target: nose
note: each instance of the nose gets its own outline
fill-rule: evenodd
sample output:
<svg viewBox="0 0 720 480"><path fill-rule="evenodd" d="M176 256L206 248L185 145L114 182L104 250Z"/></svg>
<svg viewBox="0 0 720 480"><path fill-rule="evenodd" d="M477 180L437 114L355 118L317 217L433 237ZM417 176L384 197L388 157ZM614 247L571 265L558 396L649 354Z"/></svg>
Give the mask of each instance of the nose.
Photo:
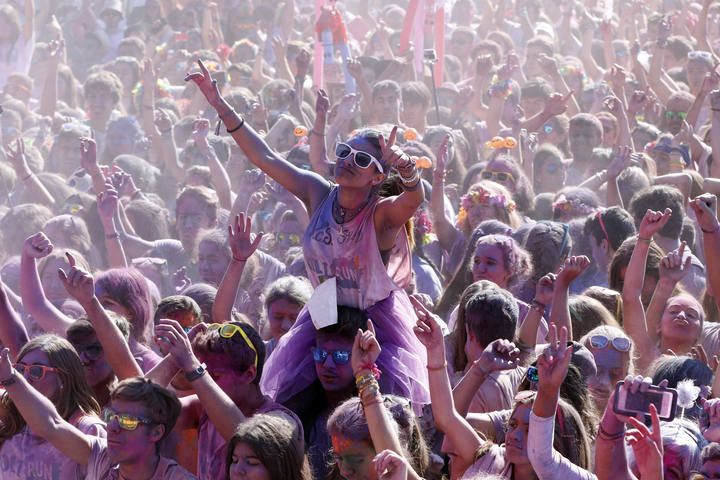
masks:
<svg viewBox="0 0 720 480"><path fill-rule="evenodd" d="M245 473L244 468L240 461L235 463L231 464L230 471L231 474L236 475L244 475Z"/></svg>
<svg viewBox="0 0 720 480"><path fill-rule="evenodd" d="M79 354L80 360L81 358L81 363L84 365L91 363L92 361L87 354L88 353L84 350L81 350Z"/></svg>
<svg viewBox="0 0 720 480"><path fill-rule="evenodd" d="M292 327L292 322L290 319L286 318L287 319L284 319L281 325L282 330L286 332Z"/></svg>

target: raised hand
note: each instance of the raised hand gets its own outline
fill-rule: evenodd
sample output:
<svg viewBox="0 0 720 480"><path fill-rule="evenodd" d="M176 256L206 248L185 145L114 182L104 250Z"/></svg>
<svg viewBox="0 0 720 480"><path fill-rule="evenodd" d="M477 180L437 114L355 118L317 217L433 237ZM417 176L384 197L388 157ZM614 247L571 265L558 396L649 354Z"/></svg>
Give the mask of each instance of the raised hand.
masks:
<svg viewBox="0 0 720 480"><path fill-rule="evenodd" d="M590 259L586 256L572 256L567 258L557 277L557 282L564 285L568 285L583 273L590 265Z"/></svg>
<svg viewBox="0 0 720 480"><path fill-rule="evenodd" d="M627 73L623 67L615 63L611 68L609 72L609 80L611 84L617 88L623 88L626 83Z"/></svg>
<svg viewBox="0 0 720 480"><path fill-rule="evenodd" d="M94 279L89 273L76 266L76 262L72 254L66 253L70 268L67 273L62 269L58 269L58 275L68 294L75 299L83 306L87 305L92 302L95 295L94 284Z"/></svg>
<svg viewBox="0 0 720 480"><path fill-rule="evenodd" d="M611 158L611 162L607 170L608 178L611 179L616 179L623 171L631 166L636 165L639 163L632 155L632 149L628 146L623 146L621 147L617 147L613 149L613 154Z"/></svg>
<svg viewBox="0 0 720 480"><path fill-rule="evenodd" d="M607 95L603 100L602 104L606 110L612 114L617 117L624 114L624 107L620 99L613 95Z"/></svg>
<svg viewBox="0 0 720 480"><path fill-rule="evenodd" d="M536 291L535 295L534 300L546 306L551 304L553 296L557 275L553 273L548 273L548 274L540 278L536 286Z"/></svg>
<svg viewBox="0 0 720 480"><path fill-rule="evenodd" d="M346 63L346 67L350 75L357 81L358 81L364 77L364 73L362 68L362 64L360 62L357 58L350 58Z"/></svg>
<svg viewBox="0 0 720 480"><path fill-rule="evenodd" d="M544 109L544 112L549 115L554 116L561 115L567 111L569 101L575 91L571 91L564 95L557 93L553 93L546 101Z"/></svg>
<svg viewBox="0 0 720 480"><path fill-rule="evenodd" d="M356 375L363 370L370 369L375 363L381 352L381 348L377 339L372 321L368 319L367 324L367 330L363 332L362 330L358 329L353 343L351 358L351 363L353 371Z"/></svg>
<svg viewBox="0 0 720 480"><path fill-rule="evenodd" d="M563 326L559 333L555 324L551 324L549 334L549 338L550 344L543 354L539 356L537 360L538 376L538 390L545 389L549 391L559 391L561 384L565 381L572 355L573 347L568 345L568 335L567 328Z"/></svg>
<svg viewBox="0 0 720 480"><path fill-rule="evenodd" d="M173 287L176 294L179 294L192 284L192 280L190 278L187 273L187 267L181 267L173 273L172 278Z"/></svg>
<svg viewBox="0 0 720 480"><path fill-rule="evenodd" d="M666 208L664 212L659 212L648 209L645 214L641 222L638 232L639 238L642 240L651 240L653 236L659 232L668 222L672 214L671 209Z"/></svg>
<svg viewBox="0 0 720 480"><path fill-rule="evenodd" d="M694 213L698 223L703 233L714 233L720 231L720 222L718 222L717 213L717 197L714 195L705 193L697 197L690 202L690 206Z"/></svg>
<svg viewBox="0 0 720 480"><path fill-rule="evenodd" d="M685 241L680 246L663 257L660 263L659 274L661 279L666 279L674 283L678 283L686 277L690 270L691 266L692 257L688 256L683 260L684 254L687 246Z"/></svg>
<svg viewBox="0 0 720 480"><path fill-rule="evenodd" d="M445 363L444 342L443 334L439 317L431 312L420 302L417 299L411 298L411 302L415 310L417 321L413 329L415 334L418 339L427 349L428 361L428 365L433 366L438 366Z"/></svg>
<svg viewBox="0 0 720 480"><path fill-rule="evenodd" d="M84 138L86 137L80 139L81 167L90 175L101 171L97 162L97 146L95 140L91 138Z"/></svg>
<svg viewBox="0 0 720 480"><path fill-rule="evenodd" d="M493 372L513 369L517 367L520 354L520 350L511 341L504 339L499 339L490 343L481 354L479 358L475 362L475 366L480 369L483 373L488 374Z"/></svg>
<svg viewBox="0 0 720 480"><path fill-rule="evenodd" d="M193 353L190 340L188 335L177 321L169 319L161 319L155 328L155 340L158 345L162 346L165 351L170 354L180 368L186 372L190 371L198 367L200 363Z"/></svg>
<svg viewBox="0 0 720 480"><path fill-rule="evenodd" d="M27 158L25 152L25 145L22 138L18 138L15 143L16 145L14 151L9 144L3 151L6 158L11 164L19 180L25 179L32 174L27 162Z"/></svg>
<svg viewBox="0 0 720 480"><path fill-rule="evenodd" d="M321 88L322 89L318 89L315 108L316 116L321 117L325 119L330 108L330 101L328 96L325 90Z"/></svg>
<svg viewBox="0 0 720 480"><path fill-rule="evenodd" d="M304 78L308 74L310 63L311 57L310 53L305 49L303 49L295 56L296 75Z"/></svg>
<svg viewBox="0 0 720 480"><path fill-rule="evenodd" d="M110 182L105 182L105 190L97 195L97 205L98 213L104 225L111 224L115 215L118 210L118 201L119 197L118 192Z"/></svg>
<svg viewBox="0 0 720 480"><path fill-rule="evenodd" d="M379 139L382 155L382 161L401 172L406 169L414 167L414 163L410 157L406 154L395 144L397 136L398 127L394 126L387 142L382 134Z"/></svg>
<svg viewBox="0 0 720 480"><path fill-rule="evenodd" d="M350 120L352 116L356 113L359 103L359 96L356 94L345 94L340 100L337 106L336 113L336 118L339 120Z"/></svg>
<svg viewBox="0 0 720 480"><path fill-rule="evenodd" d="M433 171L433 177L436 179L445 179L446 169L448 164L449 150L449 146L451 137L448 133L445 137L439 148L438 153L436 157L436 162Z"/></svg>
<svg viewBox="0 0 720 480"><path fill-rule="evenodd" d="M546 74L553 78L560 76L557 60L553 57L547 55L542 52L538 58L538 62L540 66Z"/></svg>
<svg viewBox="0 0 720 480"><path fill-rule="evenodd" d="M154 68L153 64L152 59L148 58L143 59L141 75L142 83L144 88L153 88L153 93L157 83L157 73Z"/></svg>
<svg viewBox="0 0 720 480"><path fill-rule="evenodd" d="M406 480L408 477L408 472L411 468L404 456L398 454L390 450L383 450L382 452L378 453L373 460L373 464L377 474L377 478L381 480Z"/></svg>
<svg viewBox="0 0 720 480"><path fill-rule="evenodd" d="M161 109L155 109L155 124L158 129L161 133L165 133L171 131L173 127L172 119L165 110Z"/></svg>
<svg viewBox="0 0 720 480"><path fill-rule="evenodd" d="M15 372L12 361L10 357L10 350L7 348L3 348L0 352L0 380L8 380Z"/></svg>
<svg viewBox="0 0 720 480"><path fill-rule="evenodd" d="M214 80L202 61L197 61L200 71L189 73L185 76L185 81L193 81L197 86L211 106L216 107L223 101L219 91L216 80Z"/></svg>
<svg viewBox="0 0 720 480"><path fill-rule="evenodd" d="M243 213L241 213L235 217L235 229L232 224L228 226L229 241L232 253L233 260L244 263L258 248L263 236L262 232L253 236L252 232L252 222L251 218Z"/></svg>
<svg viewBox="0 0 720 480"><path fill-rule="evenodd" d="M636 114L644 109L648 101L648 96L644 91L640 90L635 90L631 96L628 102L628 113Z"/></svg>
<svg viewBox="0 0 720 480"><path fill-rule="evenodd" d="M634 428L626 432L626 438L633 450L636 464L640 474L640 478L663 478L664 467L663 466L663 445L660 421L656 407L650 404L650 413L652 424L652 431L645 424L634 418L629 418L628 421Z"/></svg>
<svg viewBox="0 0 720 480"><path fill-rule="evenodd" d="M36 259L40 259L49 255L53 250L53 245L48 237L44 233L40 232L29 237L23 242L22 255Z"/></svg>
<svg viewBox="0 0 720 480"><path fill-rule="evenodd" d="M714 71L709 73L704 76L702 84L700 93L704 96L709 95L713 91L717 89L720 85L720 75Z"/></svg>
<svg viewBox="0 0 720 480"><path fill-rule="evenodd" d="M701 430L705 439L711 442L720 442L720 399L714 397L713 399L703 400L703 417L701 417Z"/></svg>

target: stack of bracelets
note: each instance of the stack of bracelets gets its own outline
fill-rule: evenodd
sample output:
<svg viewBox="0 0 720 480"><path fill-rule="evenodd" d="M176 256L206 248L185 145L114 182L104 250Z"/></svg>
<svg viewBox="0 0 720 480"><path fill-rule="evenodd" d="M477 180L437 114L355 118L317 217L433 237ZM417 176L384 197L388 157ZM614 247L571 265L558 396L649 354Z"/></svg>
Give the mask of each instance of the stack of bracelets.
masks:
<svg viewBox="0 0 720 480"><path fill-rule="evenodd" d="M356 374L356 386L358 390L358 395L364 408L377 403L381 403L382 401L379 394L379 388L378 379L381 373L375 364L361 367L360 373Z"/></svg>

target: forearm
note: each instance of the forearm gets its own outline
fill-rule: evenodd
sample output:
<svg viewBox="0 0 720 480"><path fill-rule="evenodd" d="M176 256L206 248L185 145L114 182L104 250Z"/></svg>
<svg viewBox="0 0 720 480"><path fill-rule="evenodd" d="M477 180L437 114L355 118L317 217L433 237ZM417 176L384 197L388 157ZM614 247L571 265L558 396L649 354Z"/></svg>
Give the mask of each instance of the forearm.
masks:
<svg viewBox="0 0 720 480"><path fill-rule="evenodd" d="M621 196L619 190L617 182L617 177L608 177L606 190L606 202L607 208L614 206L618 206L624 209L623 201Z"/></svg>
<svg viewBox="0 0 720 480"><path fill-rule="evenodd" d="M206 156L208 164L210 170L211 180L219 199L219 204L221 208L228 210L232 209L232 200L231 183L227 172L217 157L214 151L209 146Z"/></svg>
<svg viewBox="0 0 720 480"><path fill-rule="evenodd" d="M38 112L42 115L46 116L53 117L55 113L57 102L57 90L58 68L57 63L50 59L50 65L46 74L39 108ZM55 54L60 56L60 51Z"/></svg>
<svg viewBox="0 0 720 480"><path fill-rule="evenodd" d="M434 230L437 235L440 244L444 250L449 252L452 248L458 232L455 227L446 216L445 207L445 183L444 178L434 177L432 187L432 191L430 203L430 210L432 217Z"/></svg>
<svg viewBox="0 0 720 480"><path fill-rule="evenodd" d="M702 92L699 92L695 98L689 110L685 119L690 126L694 128L698 128L697 122L702 109L702 107L706 99L706 95Z"/></svg>
<svg viewBox="0 0 720 480"><path fill-rule="evenodd" d="M541 131L544 124L548 122L554 116L544 111L541 111L532 117L525 120L522 124L522 128L526 129L529 132L534 132Z"/></svg>
<svg viewBox="0 0 720 480"><path fill-rule="evenodd" d="M9 348L13 358L17 357L18 353L22 347L29 339L26 329L19 316L10 303L7 294L5 285L0 282L0 341L5 347Z"/></svg>
<svg viewBox="0 0 720 480"><path fill-rule="evenodd" d="M564 327L566 327L569 339L574 339L572 329L572 324L568 307L569 295L569 290L570 284L563 282L559 279L558 279L554 288L553 297L550 315L550 322L555 324L559 332Z"/></svg>
<svg viewBox="0 0 720 480"><path fill-rule="evenodd" d="M309 133L309 158L312 169L318 174L325 178L327 177L329 172L327 154L326 135L326 116L323 112L316 115L314 124L312 129Z"/></svg>
<svg viewBox="0 0 720 480"><path fill-rule="evenodd" d="M605 182L607 178L607 170L602 170L583 181L577 188L584 188L589 189L595 191L599 190L600 188Z"/></svg>
<svg viewBox="0 0 720 480"><path fill-rule="evenodd" d="M716 225L716 231L708 233L703 232L702 234L704 251L707 265L720 265L720 231L718 231ZM717 304L720 302L720 270L717 268L708 268L707 270L709 291L714 298Z"/></svg>
<svg viewBox="0 0 720 480"><path fill-rule="evenodd" d="M595 455L595 464L598 480L636 480L630 471L627 460L624 437L625 426L613 418L606 412L600 424L600 432L596 440Z"/></svg>
<svg viewBox="0 0 720 480"><path fill-rule="evenodd" d="M110 268L126 268L128 264L127 260L120 237L120 236L115 227L115 223L112 218L107 221L103 220L103 225L105 233L105 244L107 253L108 263Z"/></svg>
<svg viewBox="0 0 720 480"><path fill-rule="evenodd" d="M531 307L524 319L521 326L518 329L517 335L522 347L531 349L535 347L537 340L538 330L543 317L543 314L539 308L547 308L541 304L538 304L538 307Z"/></svg>
<svg viewBox="0 0 720 480"><path fill-rule="evenodd" d="M240 409L224 391L219 387L207 372L200 377L192 382L192 386L202 404L204 410L208 417L225 441L230 441L239 426L246 418ZM199 367L199 363L194 365L193 369Z"/></svg>
<svg viewBox="0 0 720 480"><path fill-rule="evenodd" d="M52 208L55 204L55 200L54 198L34 173L30 173L21 179L26 190L31 194L31 198L34 198L36 202Z"/></svg>
<svg viewBox="0 0 720 480"><path fill-rule="evenodd" d="M173 378L177 375L180 370L179 367L171 355L167 355L149 371L144 374L144 378L151 380L161 386L166 387L170 384Z"/></svg>
<svg viewBox="0 0 720 480"><path fill-rule="evenodd" d="M124 337L119 329L110 318L105 310L100 303L97 297L93 296L88 302L81 305L86 312L89 321L93 324L97 337L101 344L107 360L119 380L130 378L143 376L143 372L136 362Z"/></svg>
<svg viewBox="0 0 720 480"><path fill-rule="evenodd" d="M219 285L212 308L212 320L218 323L223 323L230 320L233 308L238 291L241 277L246 263L232 258Z"/></svg>
<svg viewBox="0 0 720 480"><path fill-rule="evenodd" d="M550 412L548 416L542 417L533 411L531 415L527 441L528 449L528 457L538 478L563 478L569 480L595 480L596 476L569 461L553 448L553 441L555 421L555 411ZM537 405L539 394L533 405Z"/></svg>
<svg viewBox="0 0 720 480"><path fill-rule="evenodd" d="M378 388L374 388L371 386L360 390L360 399L370 435L375 451L379 452L385 450L390 450L401 455L403 454L403 450L396 432L392 427L392 420L390 415L385 408L383 398ZM373 375L372 371L365 369L354 372L355 378L368 378Z"/></svg>
<svg viewBox="0 0 720 480"><path fill-rule="evenodd" d="M87 465L91 451L91 447L84 434L78 430L62 418L51 401L31 386L25 378L17 372L14 372L14 383L7 385L5 389L33 434L43 438L71 459L81 465Z"/></svg>
<svg viewBox="0 0 720 480"><path fill-rule="evenodd" d="M475 394L486 380L488 375L477 365L473 365L456 386L452 392L455 408L459 415L466 417L469 412L470 407Z"/></svg>
<svg viewBox="0 0 720 480"><path fill-rule="evenodd" d="M172 129L167 132L162 132L160 136L157 137L165 164L167 170L177 182L182 183L185 179L185 171L183 166L179 159Z"/></svg>
<svg viewBox="0 0 720 480"><path fill-rule="evenodd" d="M46 298L37 270L35 259L25 255L21 255L20 274L20 293L26 313L30 314L40 325L46 332L56 334L64 337L67 329L73 322L70 318L66 316L61 312Z"/></svg>

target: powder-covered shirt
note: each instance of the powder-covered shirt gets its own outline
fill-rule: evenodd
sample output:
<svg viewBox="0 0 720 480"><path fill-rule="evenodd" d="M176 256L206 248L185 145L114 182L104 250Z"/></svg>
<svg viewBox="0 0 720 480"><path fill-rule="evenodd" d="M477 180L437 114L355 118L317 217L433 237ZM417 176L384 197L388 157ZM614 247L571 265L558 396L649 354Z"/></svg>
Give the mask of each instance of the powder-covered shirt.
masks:
<svg viewBox="0 0 720 480"><path fill-rule="evenodd" d="M92 441L92 451L88 463L88 472L85 480L121 480L119 465L115 464L109 457L107 450L107 440L98 438ZM175 461L161 456L153 476L147 480L195 480L198 478L183 468Z"/></svg>
<svg viewBox="0 0 720 480"><path fill-rule="evenodd" d="M79 480L86 478L87 469L72 460L44 439L31 433L27 426L18 433L3 443L0 449L0 480ZM86 435L100 440L106 437L105 425L98 417L86 415L79 412L70 418L69 422Z"/></svg>

